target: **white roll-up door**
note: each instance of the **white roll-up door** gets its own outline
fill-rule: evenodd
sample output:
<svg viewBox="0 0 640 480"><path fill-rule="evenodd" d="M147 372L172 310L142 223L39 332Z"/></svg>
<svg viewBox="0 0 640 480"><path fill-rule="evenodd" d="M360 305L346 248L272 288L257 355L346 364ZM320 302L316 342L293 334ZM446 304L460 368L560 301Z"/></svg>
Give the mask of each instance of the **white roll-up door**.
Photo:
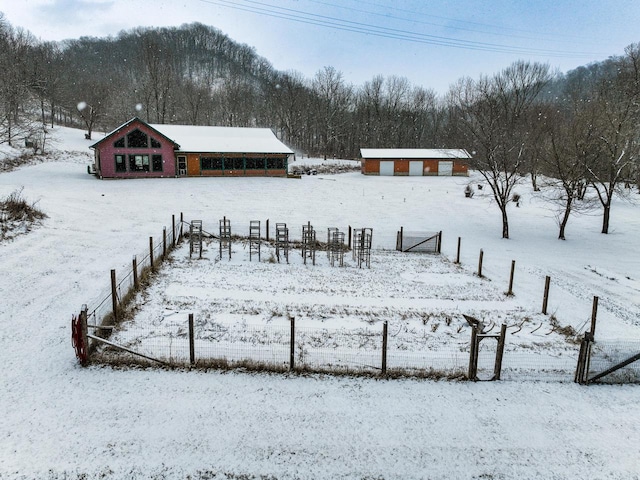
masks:
<svg viewBox="0 0 640 480"><path fill-rule="evenodd" d="M393 176L394 174L394 161L380 161L380 175L383 176Z"/></svg>
<svg viewBox="0 0 640 480"><path fill-rule="evenodd" d="M421 161L410 161L409 164L409 175L412 176L422 176L423 174L423 162Z"/></svg>
<svg viewBox="0 0 640 480"><path fill-rule="evenodd" d="M438 175L441 176L452 176L453 174L453 161L439 161L438 166Z"/></svg>

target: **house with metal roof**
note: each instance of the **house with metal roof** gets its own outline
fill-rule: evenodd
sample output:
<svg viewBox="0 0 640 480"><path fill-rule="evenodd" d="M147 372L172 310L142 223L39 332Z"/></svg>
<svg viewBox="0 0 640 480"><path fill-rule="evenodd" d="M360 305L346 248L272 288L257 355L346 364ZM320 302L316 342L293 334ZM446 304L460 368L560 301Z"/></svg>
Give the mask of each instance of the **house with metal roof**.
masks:
<svg viewBox="0 0 640 480"><path fill-rule="evenodd" d="M94 150L94 167L96 175L102 178L178 177L195 176L286 176L289 156L294 152L281 142L269 128L260 128L149 124L138 118L133 118L106 135L90 147Z"/></svg>

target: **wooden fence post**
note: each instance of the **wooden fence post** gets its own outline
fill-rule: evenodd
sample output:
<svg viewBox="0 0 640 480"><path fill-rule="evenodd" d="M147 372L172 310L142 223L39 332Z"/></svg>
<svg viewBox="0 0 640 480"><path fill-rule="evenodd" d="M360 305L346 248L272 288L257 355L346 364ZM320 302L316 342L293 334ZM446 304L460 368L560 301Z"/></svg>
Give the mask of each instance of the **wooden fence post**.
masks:
<svg viewBox="0 0 640 480"><path fill-rule="evenodd" d="M507 326L504 322L501 327L500 335L498 341L494 371L494 380L500 380L502 363L503 359L505 343L506 339L506 330Z"/></svg>
<svg viewBox="0 0 640 480"><path fill-rule="evenodd" d="M163 261L166 256L167 250L167 234L166 236L167 231L166 227L163 227L163 232L162 236L163 240L163 253L162 255Z"/></svg>
<svg viewBox="0 0 640 480"><path fill-rule="evenodd" d="M549 294L550 280L551 280L550 276L546 276L545 281L544 293L543 298L542 313L546 315L547 314L548 300Z"/></svg>
<svg viewBox="0 0 640 480"><path fill-rule="evenodd" d="M289 367L290 371L294 371L295 367L295 317L291 317L290 320L291 324L290 335L290 363Z"/></svg>
<svg viewBox="0 0 640 480"><path fill-rule="evenodd" d="M349 225L348 230L348 247L351 248L352 248L352 229L351 225Z"/></svg>
<svg viewBox="0 0 640 480"><path fill-rule="evenodd" d="M150 260L150 266L153 271L154 266L153 247L153 237L149 237L149 242Z"/></svg>
<svg viewBox="0 0 640 480"><path fill-rule="evenodd" d="M477 337L477 330L475 326L472 326L470 352L468 372L468 380L477 381L477 350L478 346Z"/></svg>
<svg viewBox="0 0 640 480"><path fill-rule="evenodd" d="M596 322L598 306L599 298L598 296L594 296L593 299L592 309L591 324L590 332L593 337L595 336Z"/></svg>
<svg viewBox="0 0 640 480"><path fill-rule="evenodd" d="M481 248L479 256L478 271L478 275L481 279L483 277L482 273L483 259L483 251Z"/></svg>
<svg viewBox="0 0 640 480"><path fill-rule="evenodd" d="M437 249L437 253L439 254L441 253L442 235L442 231L439 231L438 238Z"/></svg>
<svg viewBox="0 0 640 480"><path fill-rule="evenodd" d="M132 262L132 271L133 275L134 287L137 290L139 288L139 284L137 266L137 258L134 254Z"/></svg>
<svg viewBox="0 0 640 480"><path fill-rule="evenodd" d="M511 267L510 275L509 286L507 294L509 296L513 296L513 284L514 280L515 264L515 260L512 260Z"/></svg>
<svg viewBox="0 0 640 480"><path fill-rule="evenodd" d="M266 219L266 241L269 241L269 219Z"/></svg>
<svg viewBox="0 0 640 480"><path fill-rule="evenodd" d="M175 214L172 214L172 248L175 248L176 244L176 240L175 221Z"/></svg>
<svg viewBox="0 0 640 480"><path fill-rule="evenodd" d="M456 262L454 263L458 264L460 263L460 259L461 243L461 237L458 237L457 246L457 251Z"/></svg>
<svg viewBox="0 0 640 480"><path fill-rule="evenodd" d="M114 323L116 323L118 319L117 316L118 304L117 295L116 274L116 270L112 268L111 273L111 288L112 304L112 308L114 319Z"/></svg>
<svg viewBox="0 0 640 480"><path fill-rule="evenodd" d="M184 221L183 216L183 212L181 212L180 215L180 240L182 239L183 235L183 225Z"/></svg>
<svg viewBox="0 0 640 480"><path fill-rule="evenodd" d="M387 369L387 357L388 335L388 322L384 320L383 327L382 350L382 375L386 375Z"/></svg>
<svg viewBox="0 0 640 480"><path fill-rule="evenodd" d="M191 366L195 365L195 354L194 331L194 314L190 313L188 317L189 341L190 363Z"/></svg>

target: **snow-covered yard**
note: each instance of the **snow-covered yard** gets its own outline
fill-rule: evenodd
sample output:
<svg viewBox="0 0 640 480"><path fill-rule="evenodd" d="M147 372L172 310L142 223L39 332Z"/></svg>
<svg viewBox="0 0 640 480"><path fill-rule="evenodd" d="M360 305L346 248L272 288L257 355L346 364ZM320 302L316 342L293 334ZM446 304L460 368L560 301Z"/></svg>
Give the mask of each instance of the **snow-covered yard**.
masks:
<svg viewBox="0 0 640 480"><path fill-rule="evenodd" d="M190 312L219 324L284 325L289 314L308 327L377 328L384 319L391 325L421 328L441 342L469 338L461 312L509 324L528 317L520 334L508 334L507 345L528 344L558 352L569 344L546 324L552 314L560 324L581 332L588 328L594 294L600 297L596 338L640 338L640 217L637 201L616 201L612 213L612 234L601 235L599 213L570 219L566 241L557 241L554 214L544 200L522 183L520 208L510 209L512 240L500 240L499 214L485 187L471 199L463 197L464 186L482 183L479 178L366 177L357 173L309 176L298 179L249 178L100 181L86 173L88 145L80 131L58 129L53 159L0 174L0 197L24 186L23 195L49 215L43 225L0 246L0 357L4 367L0 376L0 478L640 478L640 414L637 409L638 385L581 387L570 382L507 381L492 383L449 382L414 379L386 380L321 375L251 374L242 372L78 367L70 341L70 315L108 289L110 269L128 269L133 254L145 251L148 237L157 235L179 211L212 227L224 216L245 229L255 219L285 222L293 228L311 221L319 232L329 227L373 227L374 243L371 269L340 267L302 265L294 252L290 265L269 263L266 252L260 262L248 262L240 244L231 262L216 261L217 243L209 244L202 260L189 260L184 247L175 251L142 301L135 321L175 319ZM398 227L410 230L444 231L442 257L414 256L393 252ZM540 315L544 277L552 277L548 316ZM512 259L517 263L513 298L505 296ZM484 280L475 276L480 248L484 250ZM454 265L458 237L462 238L461 266ZM424 325L421 316L425 311L433 314Z"/></svg>

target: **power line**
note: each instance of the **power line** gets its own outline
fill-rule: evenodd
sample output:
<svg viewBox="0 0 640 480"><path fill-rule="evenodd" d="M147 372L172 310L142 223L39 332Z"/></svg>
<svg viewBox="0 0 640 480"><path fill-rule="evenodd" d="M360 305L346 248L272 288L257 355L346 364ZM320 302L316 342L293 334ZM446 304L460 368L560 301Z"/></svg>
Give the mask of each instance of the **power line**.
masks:
<svg viewBox="0 0 640 480"><path fill-rule="evenodd" d="M591 52L576 52L520 47L484 42L471 41L407 31L360 22L356 22L339 18L300 11L293 9L267 4L253 0L241 0L243 4L230 0L200 0L201 2L276 18L345 31L416 43L445 46L470 50L552 57L575 58L579 57L590 58L595 54Z"/></svg>

